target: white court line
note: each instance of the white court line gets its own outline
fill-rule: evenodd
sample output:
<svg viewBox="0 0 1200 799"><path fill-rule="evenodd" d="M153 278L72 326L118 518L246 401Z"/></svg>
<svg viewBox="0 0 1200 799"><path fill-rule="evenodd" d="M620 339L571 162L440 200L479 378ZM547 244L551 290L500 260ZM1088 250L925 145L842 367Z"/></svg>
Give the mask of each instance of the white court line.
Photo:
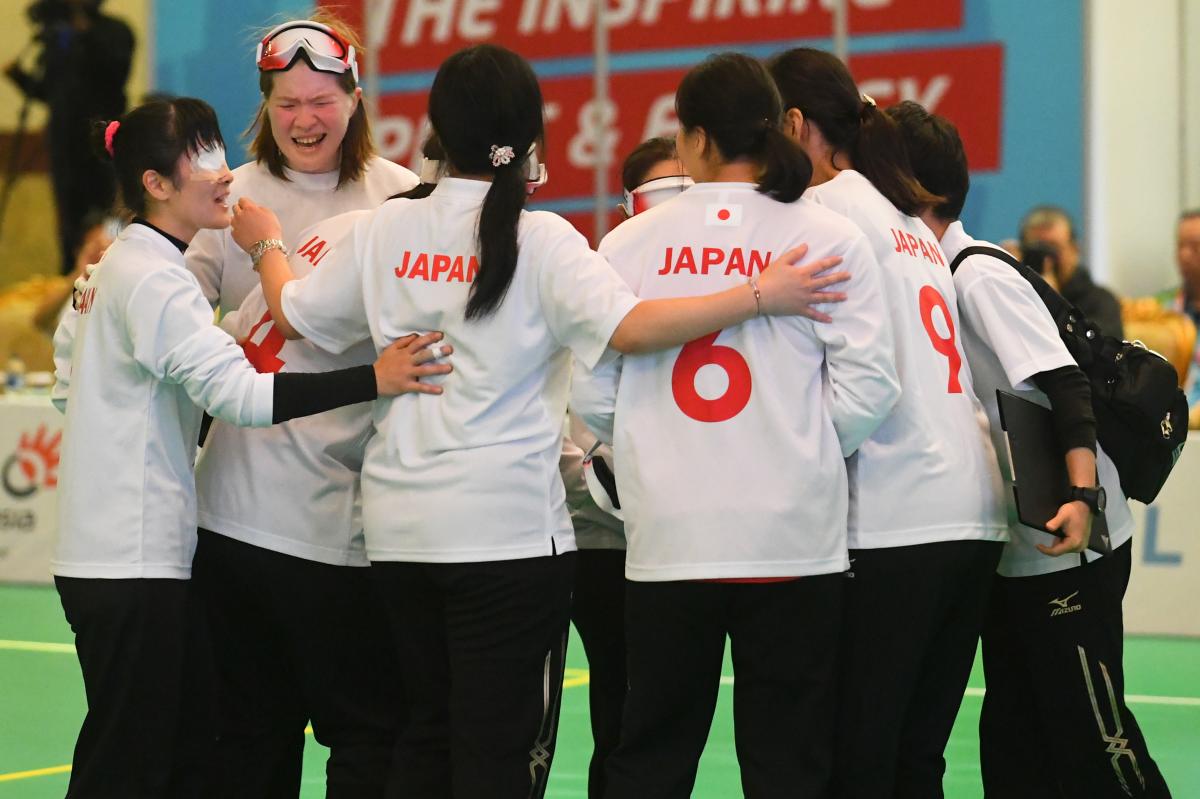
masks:
<svg viewBox="0 0 1200 799"><path fill-rule="evenodd" d="M0 639L0 650L74 654L76 648L72 644L11 640ZM1127 703L1134 704L1186 707L1200 707L1200 697L1189 697L1142 695L1132 694L1125 697ZM587 683L588 670L582 669L567 669L564 688L576 687ZM976 698L984 696L984 689L968 687L964 695ZM729 686L734 684L734 677L725 675L720 678L721 685Z"/></svg>

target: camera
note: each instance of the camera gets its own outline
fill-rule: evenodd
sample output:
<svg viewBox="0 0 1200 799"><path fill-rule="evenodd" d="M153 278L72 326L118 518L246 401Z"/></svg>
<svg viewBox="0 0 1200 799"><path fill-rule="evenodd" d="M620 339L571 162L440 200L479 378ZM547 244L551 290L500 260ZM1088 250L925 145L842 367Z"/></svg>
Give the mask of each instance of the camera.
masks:
<svg viewBox="0 0 1200 799"><path fill-rule="evenodd" d="M1039 242L1030 242L1022 245L1022 263L1041 275L1046 275L1048 271L1052 276L1057 276L1059 265L1058 253L1055 248Z"/></svg>
<svg viewBox="0 0 1200 799"><path fill-rule="evenodd" d="M67 22L71 16L72 7L68 0L35 0L26 10L27 17L37 27L46 28Z"/></svg>

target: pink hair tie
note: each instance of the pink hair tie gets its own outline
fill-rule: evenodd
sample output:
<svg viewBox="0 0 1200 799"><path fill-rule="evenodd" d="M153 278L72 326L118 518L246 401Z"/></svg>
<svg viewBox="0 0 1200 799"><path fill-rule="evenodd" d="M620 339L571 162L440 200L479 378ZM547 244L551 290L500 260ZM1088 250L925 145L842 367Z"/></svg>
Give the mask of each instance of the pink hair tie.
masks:
<svg viewBox="0 0 1200 799"><path fill-rule="evenodd" d="M104 135L104 140L105 148L110 157L114 157L114 137L120 125L120 120L112 120L106 127Z"/></svg>

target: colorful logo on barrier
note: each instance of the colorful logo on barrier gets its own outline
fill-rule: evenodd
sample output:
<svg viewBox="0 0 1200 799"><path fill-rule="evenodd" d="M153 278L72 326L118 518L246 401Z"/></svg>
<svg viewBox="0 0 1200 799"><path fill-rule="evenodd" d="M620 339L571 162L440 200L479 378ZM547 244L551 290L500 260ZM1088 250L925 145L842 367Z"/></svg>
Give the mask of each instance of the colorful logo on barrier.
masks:
<svg viewBox="0 0 1200 799"><path fill-rule="evenodd" d="M41 424L34 433L26 432L21 435L15 452L8 456L0 470L0 479L6 492L14 498L23 498L31 496L43 488L57 487L57 471L60 458L59 451L62 435L61 430L51 434L46 425Z"/></svg>

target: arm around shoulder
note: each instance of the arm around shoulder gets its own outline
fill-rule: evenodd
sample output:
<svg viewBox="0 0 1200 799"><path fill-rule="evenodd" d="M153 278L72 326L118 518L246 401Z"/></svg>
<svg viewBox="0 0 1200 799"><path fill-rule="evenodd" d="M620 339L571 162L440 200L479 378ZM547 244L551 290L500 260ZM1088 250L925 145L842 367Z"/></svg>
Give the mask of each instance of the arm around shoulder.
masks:
<svg viewBox="0 0 1200 799"><path fill-rule="evenodd" d="M799 315L825 322L831 317L814 306L826 303L843 302L845 294L827 289L848 279L847 273L828 271L842 262L841 257L828 257L797 264L807 254L808 246L802 244L773 261L761 274L744 284L711 295L644 301L630 311L615 331L610 342L611 347L626 354L648 352L679 346L709 333L738 324L759 315Z"/></svg>
<svg viewBox="0 0 1200 799"><path fill-rule="evenodd" d="M273 376L256 373L230 335L212 323L212 312L200 290L181 269L161 269L148 273L130 293L124 315L127 334L132 345L134 359L157 379L181 386L195 404L219 419L242 426L264 426L272 422Z"/></svg>

